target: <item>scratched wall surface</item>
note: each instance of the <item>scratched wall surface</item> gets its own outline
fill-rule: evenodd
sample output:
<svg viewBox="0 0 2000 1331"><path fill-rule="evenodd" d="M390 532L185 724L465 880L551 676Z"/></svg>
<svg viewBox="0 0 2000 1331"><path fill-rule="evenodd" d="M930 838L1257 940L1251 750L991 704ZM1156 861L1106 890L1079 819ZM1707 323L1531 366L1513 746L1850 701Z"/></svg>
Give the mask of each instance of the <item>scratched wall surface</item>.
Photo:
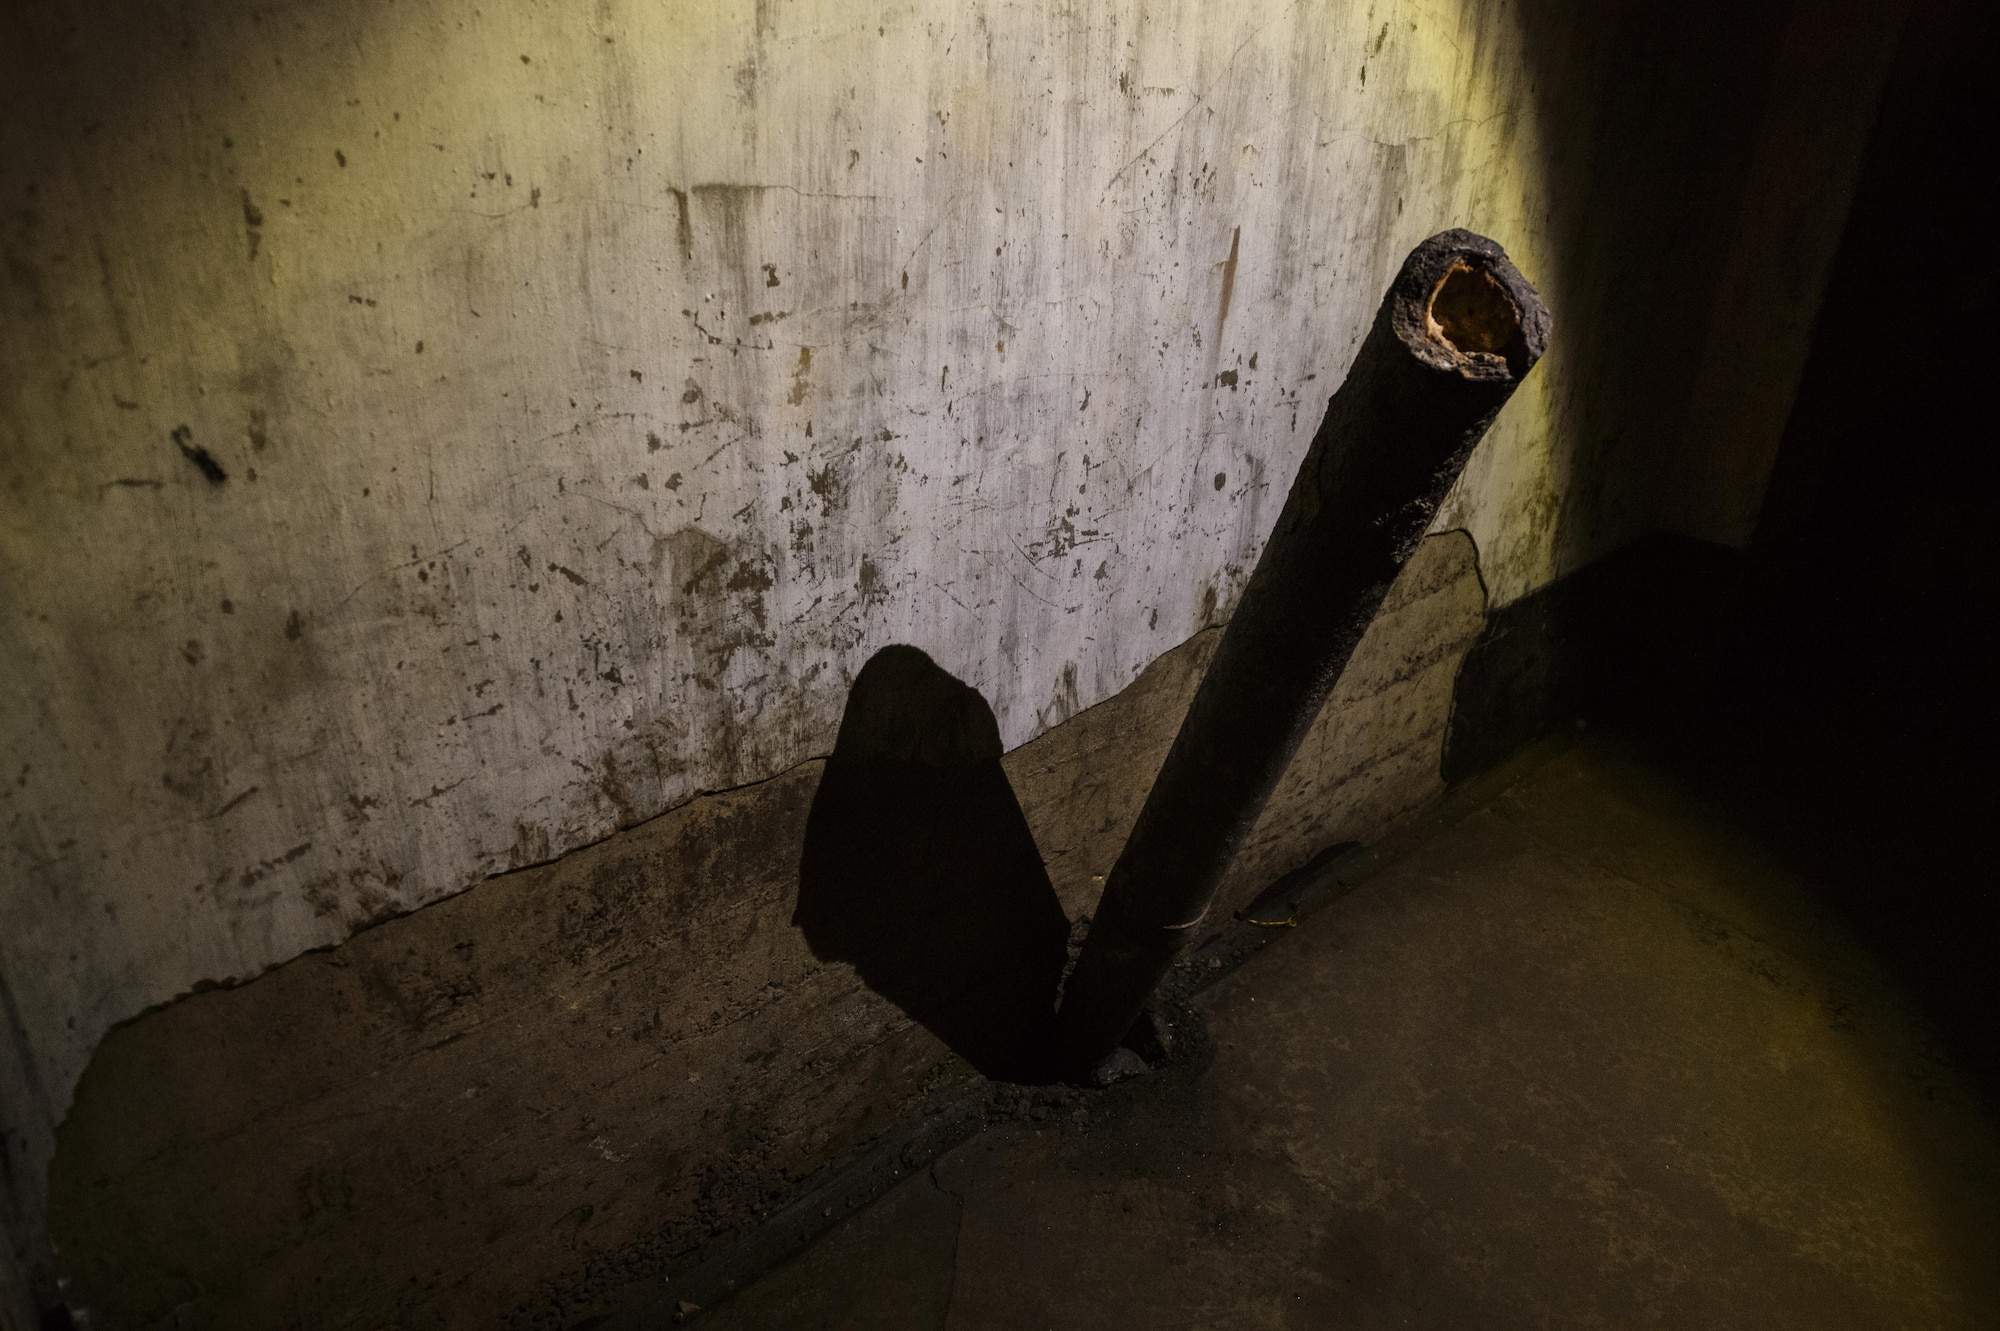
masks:
<svg viewBox="0 0 2000 1331"><path fill-rule="evenodd" d="M1805 42L1790 4L1662 6L1395 0L1365 5L799 0L576 6L371 0L317 6L154 0L105 10L51 1L11 8L0 41L6 316L0 331L0 712L5 1115L18 1192L30 1194L72 1086L106 1028L201 983L240 978L510 868L547 860L694 797L776 774L829 747L848 680L876 647L913 641L990 698L1010 746L1113 694L1165 651L1226 616L1326 400L1402 254L1432 230L1465 224L1502 240L1569 329L1481 450L1441 524L1468 530L1497 603L1661 521L1726 537L1763 482L1754 456L1718 491L1702 469L1649 460L1697 410L1664 389L1613 391L1633 353L1700 358L1661 330L1739 336L1723 275L1762 272L1797 235L1737 204L1747 172L1792 169L1834 203L1866 122L1814 120L1812 100L1866 94L1795 75L1765 107L1779 54L1868 79L1887 18ZM1825 254L1792 255L1759 299L1806 315L1764 321L1760 389L1700 361L1720 435L1784 398ZM1600 100L1658 156L1658 186L1632 187L1631 145L1605 141ZM1624 270L1606 256L1605 218L1651 266ZM1649 295L1672 297L1666 322L1611 318Z"/></svg>

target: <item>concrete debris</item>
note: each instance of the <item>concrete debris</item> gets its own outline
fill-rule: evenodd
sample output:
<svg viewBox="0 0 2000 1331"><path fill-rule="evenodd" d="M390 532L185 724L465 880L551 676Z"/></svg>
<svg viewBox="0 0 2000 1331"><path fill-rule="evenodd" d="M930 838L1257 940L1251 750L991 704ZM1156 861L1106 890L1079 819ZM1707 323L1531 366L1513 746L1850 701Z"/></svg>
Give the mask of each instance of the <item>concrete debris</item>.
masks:
<svg viewBox="0 0 2000 1331"><path fill-rule="evenodd" d="M1151 1070L1145 1060L1131 1049L1121 1046L1098 1065L1091 1075L1091 1083L1099 1087L1106 1087L1129 1078L1145 1074Z"/></svg>

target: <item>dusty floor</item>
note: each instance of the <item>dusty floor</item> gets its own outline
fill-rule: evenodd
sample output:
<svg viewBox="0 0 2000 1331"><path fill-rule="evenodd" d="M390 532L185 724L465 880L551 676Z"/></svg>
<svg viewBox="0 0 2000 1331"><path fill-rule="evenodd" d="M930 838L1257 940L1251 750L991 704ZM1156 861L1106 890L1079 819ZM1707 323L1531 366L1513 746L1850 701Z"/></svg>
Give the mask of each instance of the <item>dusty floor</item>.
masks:
<svg viewBox="0 0 2000 1331"><path fill-rule="evenodd" d="M2000 1323L2000 1138L1890 976L1786 867L1678 784L1611 742L1594 738L1531 750L1461 801L1388 865L1196 998L1209 1035L1197 1057L1101 1094L1090 1107L984 1132L731 1299L687 1318L709 1328L1458 1327L1990 1327Z"/></svg>

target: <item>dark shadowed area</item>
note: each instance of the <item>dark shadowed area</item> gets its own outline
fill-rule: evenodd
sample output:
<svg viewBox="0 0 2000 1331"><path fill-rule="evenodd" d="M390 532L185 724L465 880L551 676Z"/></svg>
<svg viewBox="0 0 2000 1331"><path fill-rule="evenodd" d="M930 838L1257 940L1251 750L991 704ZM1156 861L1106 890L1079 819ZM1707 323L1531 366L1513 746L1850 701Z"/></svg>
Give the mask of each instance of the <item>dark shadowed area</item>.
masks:
<svg viewBox="0 0 2000 1331"><path fill-rule="evenodd" d="M983 698L912 646L890 646L871 658L857 677L807 823L795 920L817 959L848 961L865 981L990 1078L1035 1080L1065 956L1068 923L1000 759L1002 751L993 711Z"/></svg>

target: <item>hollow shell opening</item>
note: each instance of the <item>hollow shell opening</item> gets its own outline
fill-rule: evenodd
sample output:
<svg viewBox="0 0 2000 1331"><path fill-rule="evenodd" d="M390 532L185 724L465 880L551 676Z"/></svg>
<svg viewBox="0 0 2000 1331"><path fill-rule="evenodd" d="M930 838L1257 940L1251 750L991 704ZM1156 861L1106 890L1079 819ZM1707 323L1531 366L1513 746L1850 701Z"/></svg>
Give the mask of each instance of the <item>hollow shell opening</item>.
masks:
<svg viewBox="0 0 2000 1331"><path fill-rule="evenodd" d="M1426 321L1429 336L1462 354L1502 355L1520 333L1518 310L1504 288L1489 272L1464 264L1455 264L1433 290Z"/></svg>

